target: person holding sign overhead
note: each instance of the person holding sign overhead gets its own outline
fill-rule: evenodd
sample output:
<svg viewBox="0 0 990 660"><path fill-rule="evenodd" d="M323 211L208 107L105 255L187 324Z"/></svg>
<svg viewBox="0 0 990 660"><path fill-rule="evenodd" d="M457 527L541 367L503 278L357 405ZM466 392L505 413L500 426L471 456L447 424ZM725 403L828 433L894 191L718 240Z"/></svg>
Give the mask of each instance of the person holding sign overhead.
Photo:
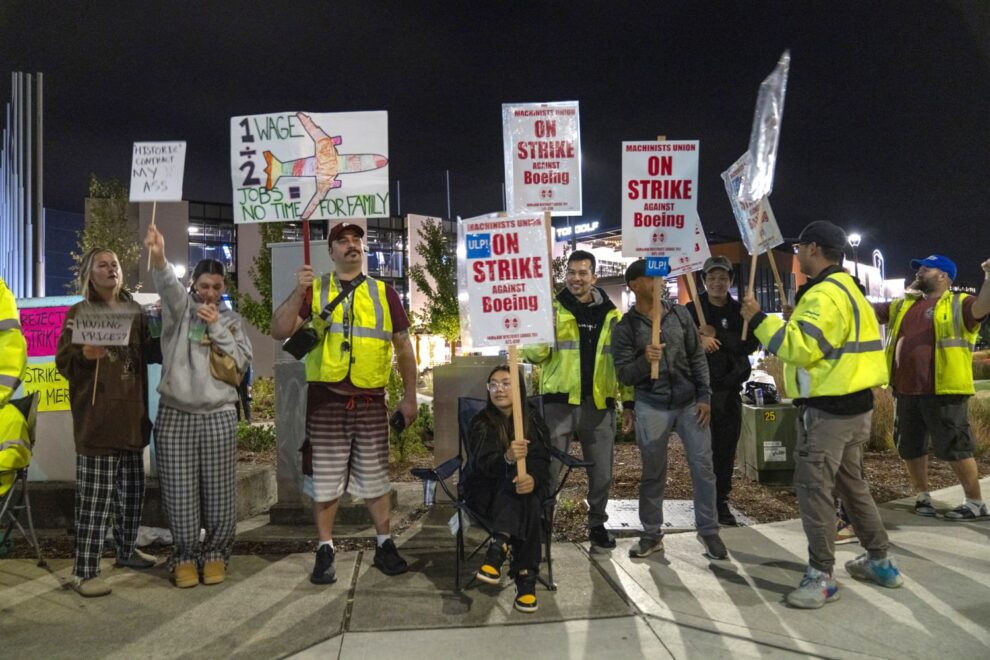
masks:
<svg viewBox="0 0 990 660"><path fill-rule="evenodd" d="M201 569L204 585L223 583L234 540L236 521L236 488L235 484L238 377L221 379L228 365L242 376L250 362L253 353L240 316L222 304L225 270L219 261L204 259L195 266L189 291L179 281L165 256L164 238L155 225L149 225L145 241L151 256L154 282L162 301L162 377L159 385L160 403L155 426L155 445L160 482L175 547L169 562L176 587L185 588L197 586ZM200 543L200 528L206 528L205 540Z"/></svg>
<svg viewBox="0 0 990 660"><path fill-rule="evenodd" d="M746 340L741 339L743 320L740 314L741 305L728 293L733 280L733 267L725 256L713 256L706 260L702 268L705 290L698 298L704 318L708 325L700 330L700 338L707 357L712 393L712 416L711 425L713 466L716 478L716 506L719 523L726 526L735 526L737 522L728 505L737 446L741 429L742 404L740 394L741 385L748 379L751 369L748 356L759 347L759 342L751 336ZM696 324L700 324L695 305L688 305L687 310Z"/></svg>
<svg viewBox="0 0 990 660"><path fill-rule="evenodd" d="M112 590L100 576L100 564L108 524L112 525L117 566L144 569L152 567L157 559L134 547L143 511L145 488L143 452L149 441L151 426L148 416L146 358L149 342L140 307L123 287L123 279L116 253L103 248L93 248L84 253L79 266L79 293L84 299L67 311L55 358L57 369L68 380L76 453L75 536L74 589L85 597L108 595ZM87 335L92 343L73 343L73 335L78 334L80 320L89 317L97 327L101 318L109 319L129 315L123 345L96 345L103 340L94 334Z"/></svg>
<svg viewBox="0 0 990 660"><path fill-rule="evenodd" d="M377 530L377 546L373 564L388 576L407 572L407 562L400 556L390 534L388 421L384 390L393 367L393 349L404 386L404 395L394 421L404 427L416 420L416 360L408 330L410 324L397 292L391 287L362 273L364 229L358 225L344 222L331 227L327 243L336 271L316 279L309 263L297 271L297 286L274 313L270 332L276 340L288 339L309 322L316 340L305 349L305 371L308 384L306 441L304 445L304 491L312 498L319 543L311 581L315 584L331 584L336 581L332 532L339 499L345 491L364 500ZM312 286L311 301L306 298Z"/></svg>
<svg viewBox="0 0 990 660"><path fill-rule="evenodd" d="M608 519L606 507L611 486L616 426L615 403L619 393L612 356L612 334L621 314L604 291L596 286L596 260L593 254L578 250L568 256L564 287L554 300L556 341L555 345L537 344L522 348L522 355L528 362L542 366L539 385L553 445L566 453L575 433L581 443L584 460L595 463L589 470L588 514L589 540L593 548L612 549L616 543L603 526ZM632 410L625 410L623 422L627 428L632 425Z"/></svg>
<svg viewBox="0 0 990 660"><path fill-rule="evenodd" d="M834 575L836 528L836 494L841 500L866 553L844 565L853 578L872 581L887 588L899 587L904 580L889 553L889 539L863 474L862 455L870 436L873 401L872 387L887 385L887 371L878 323L858 281L844 271L841 265L847 235L841 228L827 221L814 221L803 229L795 247L801 272L810 279L796 293L796 306L788 321L763 313L751 290L743 297L741 314L763 345L785 363L784 375L787 392L794 393L798 414L794 481L802 523L808 540L809 564L798 588L787 594L786 601L795 608L814 609L840 598Z"/></svg>
<svg viewBox="0 0 990 660"><path fill-rule="evenodd" d="M639 502L639 515L644 531L638 543L630 551L630 557L641 558L663 550L663 498L666 482L667 446L671 433L676 431L683 444L692 478L695 523L705 556L719 560L727 558L727 551L720 537L716 509L716 483L712 464L711 415L709 373L704 348L694 322L684 307L663 301L659 344L652 344L654 286L664 286L663 278L647 276L646 260L641 259L630 264L625 273L626 282L635 295L635 305L620 321L614 333L615 368L620 382L634 387L636 440L642 455L642 473ZM651 380L651 365L660 362L659 377Z"/></svg>
<svg viewBox="0 0 990 660"><path fill-rule="evenodd" d="M492 370L488 378L488 406L474 417L470 424L466 448L467 460L463 475L463 494L471 509L492 520L494 533L484 561L475 577L486 584L498 585L502 575L502 566L511 547L510 577L516 580L517 594L514 605L517 610L529 613L537 610L535 586L539 569L541 548L541 503L550 493L549 467L550 463L549 432L538 412L527 403L522 404L524 437L510 441L514 434L513 429L510 367L503 365ZM519 379L520 400L526 403L525 384ZM526 463L526 474L519 475L517 464L523 458Z"/></svg>

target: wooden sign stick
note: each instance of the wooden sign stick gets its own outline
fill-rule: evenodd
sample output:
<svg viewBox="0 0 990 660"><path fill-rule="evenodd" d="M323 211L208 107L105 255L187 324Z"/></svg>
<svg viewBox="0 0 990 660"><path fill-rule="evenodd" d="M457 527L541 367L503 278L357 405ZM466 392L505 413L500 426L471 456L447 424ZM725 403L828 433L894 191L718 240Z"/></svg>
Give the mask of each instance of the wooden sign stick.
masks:
<svg viewBox="0 0 990 660"><path fill-rule="evenodd" d="M553 233L551 213L548 210L544 212L544 221L547 239L547 276L549 284L549 290L551 298L551 304L553 331L553 349L556 350L557 346L556 330L557 326L557 320L556 309L553 305L553 300L556 294L553 270Z"/></svg>
<svg viewBox="0 0 990 660"><path fill-rule="evenodd" d="M664 278L660 277L653 277L653 298L651 344L656 345L660 343L660 329L663 316L662 311L662 293L664 286ZM651 363L651 379L655 380L659 378L659 367L660 365L659 360Z"/></svg>
<svg viewBox="0 0 990 660"><path fill-rule="evenodd" d="M773 275L780 299L782 309L787 303L787 301L784 288L779 271L777 266L771 249L767 253Z"/></svg>
<svg viewBox="0 0 990 660"><path fill-rule="evenodd" d="M700 328L706 326L707 324L701 304L694 278L693 273L687 273L684 277L686 281L687 287L695 307Z"/></svg>
<svg viewBox="0 0 990 660"><path fill-rule="evenodd" d="M153 201L153 209L152 214L151 225L153 226L155 225L155 221L157 205L157 201ZM147 264L147 271L151 271L151 253L149 249Z"/></svg>
<svg viewBox="0 0 990 660"><path fill-rule="evenodd" d="M759 253L754 253L752 256L747 293L754 293L756 270ZM745 319L741 335L741 340L746 340L748 333L748 320Z"/></svg>
<svg viewBox="0 0 990 660"><path fill-rule="evenodd" d="M93 387L93 391L92 396L91 405L95 405L96 392L98 381L99 368L100 364L100 360L98 357L97 361L94 376Z"/></svg>
<svg viewBox="0 0 990 660"><path fill-rule="evenodd" d="M521 400L519 382L519 371L518 366L519 362L517 345L508 346L510 381L510 392L512 404L512 411L514 434L514 439L525 439L523 424L523 408L524 402ZM523 458L516 462L518 476L526 476L526 460Z"/></svg>

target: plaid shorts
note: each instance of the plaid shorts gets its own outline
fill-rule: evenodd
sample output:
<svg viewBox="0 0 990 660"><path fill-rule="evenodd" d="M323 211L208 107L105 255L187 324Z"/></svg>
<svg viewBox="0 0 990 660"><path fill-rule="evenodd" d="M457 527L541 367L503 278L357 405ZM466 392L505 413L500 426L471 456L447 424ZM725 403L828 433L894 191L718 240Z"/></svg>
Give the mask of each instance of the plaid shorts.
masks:
<svg viewBox="0 0 990 660"><path fill-rule="evenodd" d="M337 500L345 491L358 498L371 499L387 494L390 489L388 474L389 456L387 411L383 396L354 396L347 399L329 401L307 412L307 441L303 448L304 456L303 492L317 503Z"/></svg>

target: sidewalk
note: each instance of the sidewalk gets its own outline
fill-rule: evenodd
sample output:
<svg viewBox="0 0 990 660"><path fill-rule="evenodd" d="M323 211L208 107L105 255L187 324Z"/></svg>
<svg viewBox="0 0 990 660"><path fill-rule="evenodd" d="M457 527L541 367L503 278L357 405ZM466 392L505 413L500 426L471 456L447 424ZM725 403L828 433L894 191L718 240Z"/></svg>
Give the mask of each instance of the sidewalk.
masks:
<svg viewBox="0 0 990 660"><path fill-rule="evenodd" d="M553 549L557 593L539 589L539 611L528 616L512 611L513 589L473 585L458 596L453 591L453 548L440 507L407 530L398 541L412 569L405 575L388 579L371 566L371 552L339 553L337 584L320 588L307 582L313 554L233 557L228 581L221 586L178 590L171 586L162 567L142 573L105 566L104 573L115 592L107 598L86 600L66 588L71 561L51 561L53 572L37 568L31 560L0 560L0 655L19 658L246 657L346 658L415 656L473 658L514 656L540 649L540 657L778 657L985 658L990 639L990 523L955 524L913 516L909 502L887 504L882 510L906 584L891 591L850 579L840 566L860 552L858 545L839 546L837 553L841 600L814 612L786 608L781 597L798 583L805 564L805 541L798 520L723 530L731 559L715 563L704 558L693 534L667 535L665 553L641 561L627 558L633 539L622 539L612 555L588 555L586 546L559 542ZM962 494L957 487L935 493L936 500L954 504ZM990 478L982 486L990 493Z"/></svg>

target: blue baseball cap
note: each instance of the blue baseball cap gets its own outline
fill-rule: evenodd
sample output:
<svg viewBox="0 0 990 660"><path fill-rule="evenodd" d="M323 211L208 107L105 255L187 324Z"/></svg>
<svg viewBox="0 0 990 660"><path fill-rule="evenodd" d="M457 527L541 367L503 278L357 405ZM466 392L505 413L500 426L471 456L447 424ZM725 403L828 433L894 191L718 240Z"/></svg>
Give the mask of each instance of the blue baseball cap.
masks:
<svg viewBox="0 0 990 660"><path fill-rule="evenodd" d="M955 263L948 258L942 255L933 254L923 259L915 259L910 262L911 269L917 270L922 266L939 269L947 274L950 280L955 280L957 273L957 268Z"/></svg>

